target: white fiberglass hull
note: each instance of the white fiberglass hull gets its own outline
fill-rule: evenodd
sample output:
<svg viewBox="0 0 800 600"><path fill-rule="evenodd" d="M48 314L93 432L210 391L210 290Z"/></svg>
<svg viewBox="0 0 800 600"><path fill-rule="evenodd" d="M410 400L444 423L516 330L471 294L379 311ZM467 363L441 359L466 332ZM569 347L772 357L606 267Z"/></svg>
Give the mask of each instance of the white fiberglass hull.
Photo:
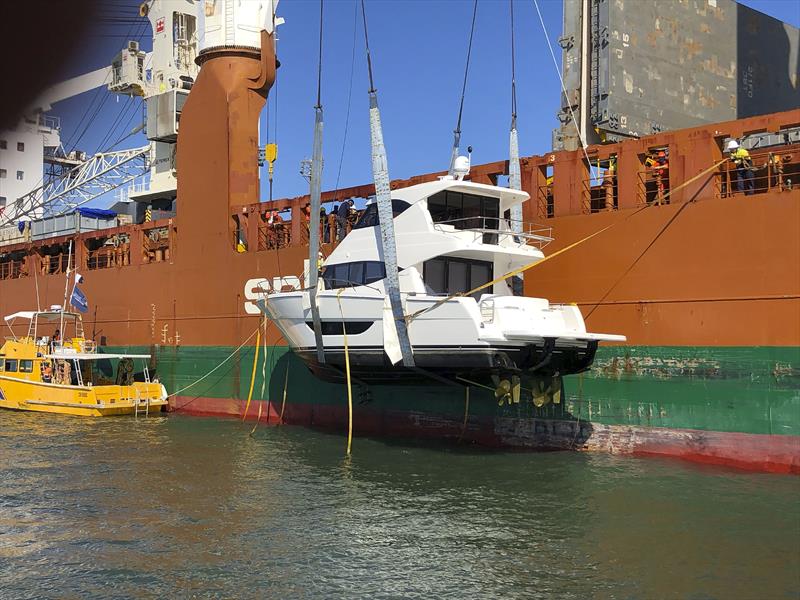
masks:
<svg viewBox="0 0 800 600"><path fill-rule="evenodd" d="M433 308L443 297L434 295L403 294L404 314L413 315L408 328L417 369L409 369L391 363L384 348L384 330L385 300L379 290L363 287L319 292L317 299L321 321L325 363L320 363L317 355L308 291L299 291L271 294L262 304L263 308L280 329L295 352L321 377L338 379L345 362L343 328L346 333L351 368L355 376L364 381L428 378L431 374L451 380L459 376L480 377L508 373L550 375L563 375L585 371L591 364L599 341L624 341L624 337L587 333L579 310L573 306L551 305L543 299L486 295L477 302L472 297L454 297Z"/></svg>

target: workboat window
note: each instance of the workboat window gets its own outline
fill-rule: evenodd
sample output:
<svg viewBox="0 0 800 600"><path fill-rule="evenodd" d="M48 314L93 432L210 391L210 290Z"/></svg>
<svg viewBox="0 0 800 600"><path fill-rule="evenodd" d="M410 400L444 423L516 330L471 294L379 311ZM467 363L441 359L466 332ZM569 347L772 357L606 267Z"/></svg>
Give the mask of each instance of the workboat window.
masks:
<svg viewBox="0 0 800 600"><path fill-rule="evenodd" d="M499 198L449 191L444 191L427 198L428 208L434 223L444 223L449 224L458 229L486 230L499 229ZM492 233L484 233L483 242L489 244L497 244L498 236Z"/></svg>
<svg viewBox="0 0 800 600"><path fill-rule="evenodd" d="M19 372L24 373L29 373L33 372L33 360L20 360L19 365Z"/></svg>
<svg viewBox="0 0 800 600"><path fill-rule="evenodd" d="M348 335L356 335L366 332L374 323L374 321L347 321L344 328ZM342 321L321 321L321 333L324 335L342 335ZM313 330L313 321L306 321L306 325Z"/></svg>
<svg viewBox="0 0 800 600"><path fill-rule="evenodd" d="M325 283L326 289L333 289L363 285L367 285L381 280L386 277L385 264L379 261L358 261L358 262L334 264L326 266L322 276Z"/></svg>
<svg viewBox="0 0 800 600"><path fill-rule="evenodd" d="M5 371L8 372L17 372L17 368L18 362L16 359L6 359L5 362Z"/></svg>
<svg viewBox="0 0 800 600"><path fill-rule="evenodd" d="M493 277L493 266L491 262L472 260L450 257L438 257L425 262L423 268L423 279L428 293L447 294L463 293L489 282ZM472 294L477 300L482 293L492 293L488 288Z"/></svg>
<svg viewBox="0 0 800 600"><path fill-rule="evenodd" d="M357 229L371 227L379 225L378 207L376 202L366 206L359 219L353 227L353 229ZM392 199L392 207L393 219L406 210L411 206L408 202L396 199Z"/></svg>

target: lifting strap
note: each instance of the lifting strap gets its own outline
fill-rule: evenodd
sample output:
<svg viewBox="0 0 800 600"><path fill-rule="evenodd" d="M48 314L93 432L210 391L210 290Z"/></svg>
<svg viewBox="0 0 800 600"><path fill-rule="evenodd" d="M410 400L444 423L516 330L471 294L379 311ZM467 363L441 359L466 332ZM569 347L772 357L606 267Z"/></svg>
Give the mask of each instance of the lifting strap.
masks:
<svg viewBox="0 0 800 600"><path fill-rule="evenodd" d="M322 51L323 0L320 1L319 56L317 98L315 109L315 121L312 156L310 179L310 213L308 225L309 237L309 296L318 362L324 365L325 359L324 344L321 329L321 322L317 300L317 296L319 273L319 219L321 203L323 111L321 103Z"/></svg>
<svg viewBox="0 0 800 600"><path fill-rule="evenodd" d="M519 154L517 124L516 125L517 116L515 78L515 53L513 0L509 0L510 8L511 36L511 89L512 113L510 133L509 158L509 179L508 184L510 189L518 190L522 190L521 179L521 172ZM522 216L523 212L521 203L510 208L511 230L516 233L521 233L523 229L522 224Z"/></svg>
<svg viewBox="0 0 800 600"><path fill-rule="evenodd" d="M415 363L400 295L396 245L387 158L383 139L382 128L376 90L374 84L368 38L364 0L361 3L370 84L369 101L372 164L383 256L386 273L385 285L391 306L393 328L396 332L399 345L400 356L393 352L389 357L394 365L402 357L404 367L414 367Z"/></svg>

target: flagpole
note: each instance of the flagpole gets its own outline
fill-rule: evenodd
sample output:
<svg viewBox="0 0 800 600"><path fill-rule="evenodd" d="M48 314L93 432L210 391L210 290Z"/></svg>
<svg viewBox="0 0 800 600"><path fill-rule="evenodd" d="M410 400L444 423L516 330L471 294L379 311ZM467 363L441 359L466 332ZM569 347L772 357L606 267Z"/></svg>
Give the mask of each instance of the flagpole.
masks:
<svg viewBox="0 0 800 600"><path fill-rule="evenodd" d="M59 333L60 337L59 342L63 348L64 332L63 330L64 326L64 314L66 310L67 301L69 285L69 279L71 264L72 240L69 241L68 260L66 273L65 286L64 300L61 313Z"/></svg>

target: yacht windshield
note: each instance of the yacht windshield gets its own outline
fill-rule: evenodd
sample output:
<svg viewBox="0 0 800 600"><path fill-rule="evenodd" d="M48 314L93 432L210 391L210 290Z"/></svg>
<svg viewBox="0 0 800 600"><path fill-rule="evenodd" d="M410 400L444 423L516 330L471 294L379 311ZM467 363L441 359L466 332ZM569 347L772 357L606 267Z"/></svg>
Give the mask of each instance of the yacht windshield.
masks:
<svg viewBox="0 0 800 600"><path fill-rule="evenodd" d="M354 226L353 229L357 229L371 227L375 226L379 224L378 210L377 203L373 203L366 206L358 221ZM408 202L396 199L392 199L392 207L393 217L396 217L411 206Z"/></svg>

